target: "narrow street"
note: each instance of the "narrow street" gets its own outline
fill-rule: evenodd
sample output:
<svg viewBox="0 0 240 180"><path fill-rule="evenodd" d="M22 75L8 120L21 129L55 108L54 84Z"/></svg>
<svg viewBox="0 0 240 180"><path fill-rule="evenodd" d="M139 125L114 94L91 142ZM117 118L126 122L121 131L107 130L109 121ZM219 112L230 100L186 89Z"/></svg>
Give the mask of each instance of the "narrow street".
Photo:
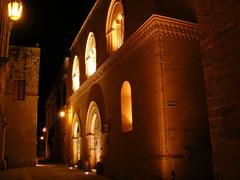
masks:
<svg viewBox="0 0 240 180"><path fill-rule="evenodd" d="M90 179L99 180L108 180L108 178L94 174L94 173L85 174L85 172L81 170L77 169L71 169L64 164L39 164L39 165L32 167L28 167L20 168L10 169L7 171L0 171L0 180L51 180L53 179L58 180L92 180Z"/></svg>

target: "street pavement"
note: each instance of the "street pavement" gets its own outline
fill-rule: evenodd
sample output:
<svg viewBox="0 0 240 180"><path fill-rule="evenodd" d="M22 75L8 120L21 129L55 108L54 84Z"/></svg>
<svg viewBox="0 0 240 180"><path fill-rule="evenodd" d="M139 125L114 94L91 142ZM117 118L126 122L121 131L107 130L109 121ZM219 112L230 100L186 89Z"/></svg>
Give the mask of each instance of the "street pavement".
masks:
<svg viewBox="0 0 240 180"><path fill-rule="evenodd" d="M33 167L26 167L20 168L10 169L6 171L0 171L0 180L109 180L111 179L98 175L94 174L96 173L89 172L87 175L84 171L74 168L67 167L65 164L40 164Z"/></svg>

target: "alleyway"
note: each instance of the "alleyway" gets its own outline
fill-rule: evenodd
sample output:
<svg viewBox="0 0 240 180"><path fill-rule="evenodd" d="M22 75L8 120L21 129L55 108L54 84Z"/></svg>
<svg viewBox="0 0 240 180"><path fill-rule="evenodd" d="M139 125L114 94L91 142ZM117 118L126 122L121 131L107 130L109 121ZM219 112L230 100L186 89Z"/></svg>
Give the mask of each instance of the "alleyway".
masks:
<svg viewBox="0 0 240 180"><path fill-rule="evenodd" d="M99 180L107 180L109 179L102 176L99 176L92 173L86 174L82 171L78 169L72 169L68 168L65 164L41 164L34 167L28 167L22 168L10 169L7 171L0 171L0 180L92 180L90 179Z"/></svg>

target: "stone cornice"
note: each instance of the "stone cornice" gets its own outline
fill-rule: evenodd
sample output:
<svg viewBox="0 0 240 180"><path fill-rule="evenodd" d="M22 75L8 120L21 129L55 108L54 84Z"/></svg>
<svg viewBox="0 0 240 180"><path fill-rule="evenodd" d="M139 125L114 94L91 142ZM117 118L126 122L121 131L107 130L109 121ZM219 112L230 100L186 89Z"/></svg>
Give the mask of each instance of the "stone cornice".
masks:
<svg viewBox="0 0 240 180"><path fill-rule="evenodd" d="M123 58L120 57L125 56L130 53L137 49L145 43L149 39L155 36L164 37L194 41L198 41L199 38L198 27L196 24L180 20L154 14L127 40L124 43L119 50L115 52L99 67L95 73L82 84L81 84L80 88L69 97L69 103L74 102L80 94L82 94L87 90L95 83L105 76L113 67L120 63Z"/></svg>

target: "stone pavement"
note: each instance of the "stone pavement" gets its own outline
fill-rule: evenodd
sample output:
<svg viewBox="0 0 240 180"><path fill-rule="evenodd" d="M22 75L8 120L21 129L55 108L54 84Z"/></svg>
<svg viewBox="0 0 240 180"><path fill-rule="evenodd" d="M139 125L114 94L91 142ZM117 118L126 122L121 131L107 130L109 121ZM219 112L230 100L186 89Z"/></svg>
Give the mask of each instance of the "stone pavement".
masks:
<svg viewBox="0 0 240 180"><path fill-rule="evenodd" d="M111 180L107 178L102 176L97 175L91 172L89 174L85 174L85 172L75 168L72 169L68 167L64 164L42 164L32 167L26 167L20 168L10 169L7 171L0 171L0 180Z"/></svg>

